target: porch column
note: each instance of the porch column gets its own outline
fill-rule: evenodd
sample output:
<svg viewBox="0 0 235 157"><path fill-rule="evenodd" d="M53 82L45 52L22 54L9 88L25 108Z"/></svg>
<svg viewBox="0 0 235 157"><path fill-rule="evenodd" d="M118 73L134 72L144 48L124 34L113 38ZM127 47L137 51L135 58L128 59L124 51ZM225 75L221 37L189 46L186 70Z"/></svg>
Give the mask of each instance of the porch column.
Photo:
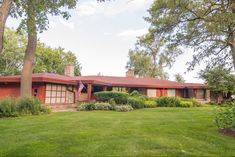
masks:
<svg viewBox="0 0 235 157"><path fill-rule="evenodd" d="M107 91L108 90L107 86L104 86L103 89L103 91Z"/></svg>
<svg viewBox="0 0 235 157"><path fill-rule="evenodd" d="M88 84L87 87L88 101L91 101L92 89L92 84Z"/></svg>
<svg viewBox="0 0 235 157"><path fill-rule="evenodd" d="M210 101L210 90L206 89L205 93L205 97L206 101Z"/></svg>

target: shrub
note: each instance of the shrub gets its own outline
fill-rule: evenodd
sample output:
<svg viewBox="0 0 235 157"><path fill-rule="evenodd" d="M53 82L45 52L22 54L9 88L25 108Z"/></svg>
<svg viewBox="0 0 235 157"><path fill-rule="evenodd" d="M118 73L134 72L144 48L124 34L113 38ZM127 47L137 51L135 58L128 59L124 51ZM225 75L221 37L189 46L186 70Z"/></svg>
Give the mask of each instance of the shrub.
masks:
<svg viewBox="0 0 235 157"><path fill-rule="evenodd" d="M127 103L128 93L122 92L106 91L102 92L98 92L94 93L95 96L97 101L105 102L109 102L112 98L114 100L116 104L125 104Z"/></svg>
<svg viewBox="0 0 235 157"><path fill-rule="evenodd" d="M16 100L14 99L7 98L7 99L0 101L0 117L14 117L18 116L18 112L17 109L18 111Z"/></svg>
<svg viewBox="0 0 235 157"><path fill-rule="evenodd" d="M137 96L137 97L142 95L136 90L132 91L132 93L131 91L130 96Z"/></svg>
<svg viewBox="0 0 235 157"><path fill-rule="evenodd" d="M89 111L97 109L96 108L95 103L91 103L93 102L89 103L82 103L82 104L78 106L78 110L81 111Z"/></svg>
<svg viewBox="0 0 235 157"><path fill-rule="evenodd" d="M41 109L40 108L40 103L37 99L33 99L25 98L24 99L20 99L18 102L18 110L20 114L30 114L35 115L39 114Z"/></svg>
<svg viewBox="0 0 235 157"><path fill-rule="evenodd" d="M216 126L220 129L229 128L235 130L235 105L231 106L233 107L217 107L215 111L215 122Z"/></svg>
<svg viewBox="0 0 235 157"><path fill-rule="evenodd" d="M51 108L48 106L43 106L43 108L42 106L40 110L43 114L44 113L48 114L52 112Z"/></svg>
<svg viewBox="0 0 235 157"><path fill-rule="evenodd" d="M118 112L123 112L132 111L133 109L133 107L129 105L118 105L120 106L115 106L114 110Z"/></svg>
<svg viewBox="0 0 235 157"><path fill-rule="evenodd" d="M95 103L95 109L98 110L112 110L113 108L111 104L107 103Z"/></svg>
<svg viewBox="0 0 235 157"><path fill-rule="evenodd" d="M181 104L180 107L193 107L193 102L187 101L181 101L180 104Z"/></svg>
<svg viewBox="0 0 235 157"><path fill-rule="evenodd" d="M198 101L194 99L180 98L182 101L192 102L193 106L194 107L198 107L203 106L201 105L203 104Z"/></svg>
<svg viewBox="0 0 235 157"><path fill-rule="evenodd" d="M128 97L128 101L127 99L128 104L132 106L132 108L137 109L144 108L144 100L138 97Z"/></svg>
<svg viewBox="0 0 235 157"><path fill-rule="evenodd" d="M22 99L6 98L8 99L1 100L0 103L0 117L15 117L19 115L31 114L34 115L40 114L41 111L45 111L41 109L41 105L39 101L36 99L27 99L29 98ZM47 113L49 113L48 111Z"/></svg>
<svg viewBox="0 0 235 157"><path fill-rule="evenodd" d="M171 97L159 97L157 100L156 98L157 104L160 108L161 107L180 107L181 105L180 99L179 98Z"/></svg>
<svg viewBox="0 0 235 157"><path fill-rule="evenodd" d="M144 102L144 107L147 108L155 108L157 105L156 101L150 100L148 100Z"/></svg>

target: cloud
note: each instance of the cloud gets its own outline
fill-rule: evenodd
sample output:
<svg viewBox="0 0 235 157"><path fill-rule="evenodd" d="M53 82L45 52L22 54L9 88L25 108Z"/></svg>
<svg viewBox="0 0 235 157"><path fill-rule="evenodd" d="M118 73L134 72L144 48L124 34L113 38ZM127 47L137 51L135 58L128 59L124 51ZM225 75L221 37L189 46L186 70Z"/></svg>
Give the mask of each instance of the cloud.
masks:
<svg viewBox="0 0 235 157"><path fill-rule="evenodd" d="M60 19L60 23L67 27L71 29L74 29L75 27L73 23L62 19Z"/></svg>
<svg viewBox="0 0 235 157"><path fill-rule="evenodd" d="M121 32L118 34L117 35L117 36L122 37L135 37L143 35L147 33L148 31L148 29L144 29L146 28L142 29L136 29L128 30Z"/></svg>
<svg viewBox="0 0 235 157"><path fill-rule="evenodd" d="M105 36L109 36L113 34L109 32L105 32L104 34Z"/></svg>
<svg viewBox="0 0 235 157"><path fill-rule="evenodd" d="M79 16L92 16L97 14L101 14L105 16L112 16L128 11L134 11L139 9L149 4L152 0L120 0L116 1L108 1L104 3L98 3L95 1L87 1L78 5L78 7L77 12Z"/></svg>

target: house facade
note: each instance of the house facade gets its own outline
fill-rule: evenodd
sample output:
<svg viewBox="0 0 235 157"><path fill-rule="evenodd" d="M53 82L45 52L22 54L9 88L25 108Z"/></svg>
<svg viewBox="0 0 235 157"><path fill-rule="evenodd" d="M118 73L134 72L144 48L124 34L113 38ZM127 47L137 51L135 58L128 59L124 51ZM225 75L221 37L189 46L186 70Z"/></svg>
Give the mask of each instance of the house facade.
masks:
<svg viewBox="0 0 235 157"><path fill-rule="evenodd" d="M168 96L172 97L193 98L200 100L210 101L210 92L205 84L185 83L179 83L172 81L165 80L161 80L154 78L135 78L132 72L128 71L126 77L102 76L81 76L77 77L73 75L73 66L65 68L65 75L62 75L46 73L33 74L32 79L33 82L32 87L32 95L38 98L42 103L50 105L65 104L73 104L79 102L87 101L91 101L95 99L94 95L93 93L101 91L116 91L131 92L135 90L139 91L140 93L150 97L155 97ZM0 76L0 99L7 97L16 97L20 96L20 75L15 76ZM83 83L84 87L81 93L79 96L77 92L79 83Z"/></svg>

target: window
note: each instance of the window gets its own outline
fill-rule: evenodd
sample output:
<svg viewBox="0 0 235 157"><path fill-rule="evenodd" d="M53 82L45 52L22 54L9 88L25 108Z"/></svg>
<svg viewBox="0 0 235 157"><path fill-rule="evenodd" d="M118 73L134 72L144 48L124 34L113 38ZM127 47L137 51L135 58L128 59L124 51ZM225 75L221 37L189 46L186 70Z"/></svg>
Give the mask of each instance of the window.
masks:
<svg viewBox="0 0 235 157"><path fill-rule="evenodd" d="M147 89L147 96L150 97L156 97L156 89Z"/></svg>
<svg viewBox="0 0 235 157"><path fill-rule="evenodd" d="M198 89L197 91L196 98L199 99L204 99L205 97L205 90L202 89Z"/></svg>
<svg viewBox="0 0 235 157"><path fill-rule="evenodd" d="M176 95L175 89L168 89L167 92L167 96L170 97L175 97Z"/></svg>
<svg viewBox="0 0 235 157"><path fill-rule="evenodd" d="M113 86L112 91L114 91L127 92L127 89L122 87L114 87Z"/></svg>
<svg viewBox="0 0 235 157"><path fill-rule="evenodd" d="M58 104L65 103L66 101L66 86L62 85L51 84L47 84L46 87L46 94L45 103L48 104L53 104L57 103Z"/></svg>

